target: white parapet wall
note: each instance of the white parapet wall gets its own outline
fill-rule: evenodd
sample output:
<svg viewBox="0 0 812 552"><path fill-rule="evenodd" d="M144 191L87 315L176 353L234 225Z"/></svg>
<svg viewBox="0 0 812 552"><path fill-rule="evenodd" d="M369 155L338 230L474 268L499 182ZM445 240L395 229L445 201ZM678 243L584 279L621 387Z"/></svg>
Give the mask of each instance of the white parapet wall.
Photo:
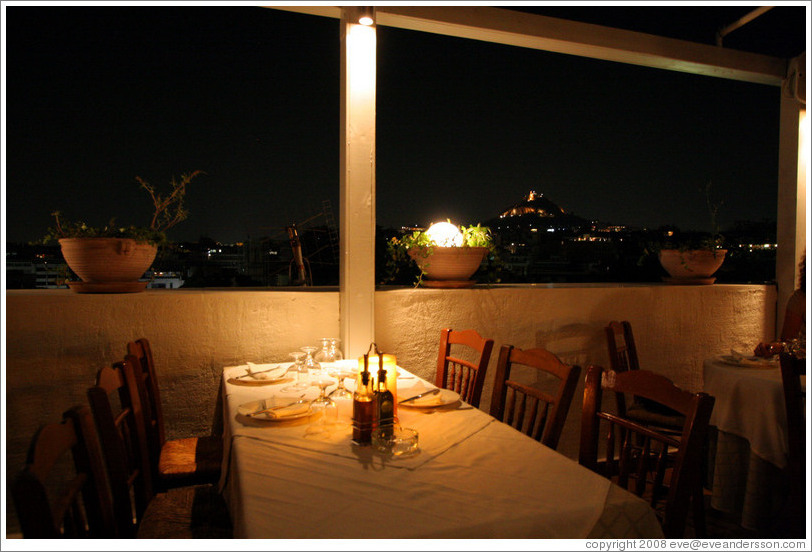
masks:
<svg viewBox="0 0 812 552"><path fill-rule="evenodd" d="M731 349L751 351L757 342L774 337L776 295L774 286L732 285L697 286L557 284L553 286L501 286L463 290L403 289L376 293L376 335L382 348L397 355L399 364L432 381L436 371L437 345L441 328L474 329L495 342L480 406L485 411L489 410L495 369L499 348L508 344L521 348L544 348L558 355L564 362L581 366L584 371L589 364L609 365L604 328L610 320L628 320L632 324L641 367L666 375L678 385L693 391L702 391L702 360L715 355L729 353ZM583 389L583 371L558 448L566 456L577 458L580 432L580 412Z"/></svg>
<svg viewBox="0 0 812 552"><path fill-rule="evenodd" d="M5 381L7 477L11 478L22 468L30 439L41 424L59 419L70 406L86 402L86 392L99 368L124 358L127 342L144 336L150 340L159 376L169 439L209 432L220 428L219 383L223 367L251 361L257 363L287 361L289 353L304 345L318 345L319 338L339 335L339 293L334 288L302 290L153 290L132 294L76 294L68 290L6 290L6 322ZM603 327L612 319L632 322L642 367L667 375L682 387L701 392L703 359L735 349L744 351L775 335L776 292L774 286L750 285L681 286L655 285L554 285L482 287L452 290L395 288L376 291L375 339L382 351L397 355L399 364L427 379L434 379L440 328L472 328L496 341L480 407L488 411L499 347L508 343L521 348L544 347L560 356L566 363L608 365ZM577 459L582 383L576 393L558 450ZM17 523L10 514L8 528L12 532Z"/></svg>

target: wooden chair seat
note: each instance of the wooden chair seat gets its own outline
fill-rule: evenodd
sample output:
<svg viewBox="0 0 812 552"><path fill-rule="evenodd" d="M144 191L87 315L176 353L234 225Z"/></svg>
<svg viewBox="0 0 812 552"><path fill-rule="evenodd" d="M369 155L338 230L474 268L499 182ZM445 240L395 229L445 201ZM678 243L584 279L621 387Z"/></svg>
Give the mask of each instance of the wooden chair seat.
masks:
<svg viewBox="0 0 812 552"><path fill-rule="evenodd" d="M229 513L224 501L212 484L169 489L163 493L156 494L147 506L137 531L137 538L144 539L230 539L234 535L229 521Z"/></svg>
<svg viewBox="0 0 812 552"><path fill-rule="evenodd" d="M127 353L137 359L135 379L141 401L151 470L153 483L158 491L181 486L215 483L220 477L223 454L222 439L218 436L200 436L170 440L166 439L163 411L157 374L149 341L145 337L127 344Z"/></svg>
<svg viewBox="0 0 812 552"><path fill-rule="evenodd" d="M655 407L649 402L635 402L627 407L626 413L629 418L645 424L676 431L680 433L685 421L684 416L671 410L659 409Z"/></svg>
<svg viewBox="0 0 812 552"><path fill-rule="evenodd" d="M460 330L442 329L441 334L435 382L436 387L452 390L460 394L463 400L475 407L479 407L487 369L494 343L493 339L486 339L474 330Z"/></svg>
<svg viewBox="0 0 812 552"><path fill-rule="evenodd" d="M203 436L201 437L192 437L166 441L160 452L158 471L161 479L167 482L169 487L177 487L193 485L202 480L215 483L219 480L223 455L223 442L221 437L213 436Z"/></svg>

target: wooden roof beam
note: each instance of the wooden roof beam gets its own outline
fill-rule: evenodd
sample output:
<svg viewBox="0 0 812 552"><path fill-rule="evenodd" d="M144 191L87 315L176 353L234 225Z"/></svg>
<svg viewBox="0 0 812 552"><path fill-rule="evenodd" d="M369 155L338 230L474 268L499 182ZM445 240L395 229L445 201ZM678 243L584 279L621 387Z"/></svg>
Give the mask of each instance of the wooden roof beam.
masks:
<svg viewBox="0 0 812 552"><path fill-rule="evenodd" d="M682 72L778 86L786 76L787 61L783 59L642 33L491 7L417 6L390 6L376 6L376 19L378 25L426 32L516 46ZM276 8L316 15L340 18L340 8L333 6L296 6Z"/></svg>

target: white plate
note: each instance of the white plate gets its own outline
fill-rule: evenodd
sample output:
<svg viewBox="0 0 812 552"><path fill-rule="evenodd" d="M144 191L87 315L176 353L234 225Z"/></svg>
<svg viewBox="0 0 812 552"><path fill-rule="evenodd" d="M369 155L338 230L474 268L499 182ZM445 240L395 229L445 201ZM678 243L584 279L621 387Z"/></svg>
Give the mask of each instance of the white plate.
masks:
<svg viewBox="0 0 812 552"><path fill-rule="evenodd" d="M265 409L288 404L294 401L296 397L275 397L268 399L251 401L238 406L238 414L245 416L251 419L272 422L281 422L303 418L311 415L311 411L309 407L306 411L296 413L292 415L280 417L271 417L266 414L251 416L252 413Z"/></svg>
<svg viewBox="0 0 812 552"><path fill-rule="evenodd" d="M773 369L779 367L779 363L774 360L766 359L759 357L735 357L732 355L721 355L718 359L722 362L729 365L746 368L754 368Z"/></svg>
<svg viewBox="0 0 812 552"><path fill-rule="evenodd" d="M403 403L399 403L398 406L420 408L431 408L449 405L454 403L460 400L460 396L456 391L445 389L440 389L439 393L427 396L411 401Z"/></svg>

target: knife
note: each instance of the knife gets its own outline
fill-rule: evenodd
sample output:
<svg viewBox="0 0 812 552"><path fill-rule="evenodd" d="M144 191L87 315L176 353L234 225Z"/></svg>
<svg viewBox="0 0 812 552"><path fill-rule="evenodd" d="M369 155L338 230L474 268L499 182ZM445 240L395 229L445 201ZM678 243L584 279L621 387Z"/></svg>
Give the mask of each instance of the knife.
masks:
<svg viewBox="0 0 812 552"><path fill-rule="evenodd" d="M439 388L434 388L434 389L419 394L399 401L399 404L401 404L422 398L423 397L441 392Z"/></svg>

